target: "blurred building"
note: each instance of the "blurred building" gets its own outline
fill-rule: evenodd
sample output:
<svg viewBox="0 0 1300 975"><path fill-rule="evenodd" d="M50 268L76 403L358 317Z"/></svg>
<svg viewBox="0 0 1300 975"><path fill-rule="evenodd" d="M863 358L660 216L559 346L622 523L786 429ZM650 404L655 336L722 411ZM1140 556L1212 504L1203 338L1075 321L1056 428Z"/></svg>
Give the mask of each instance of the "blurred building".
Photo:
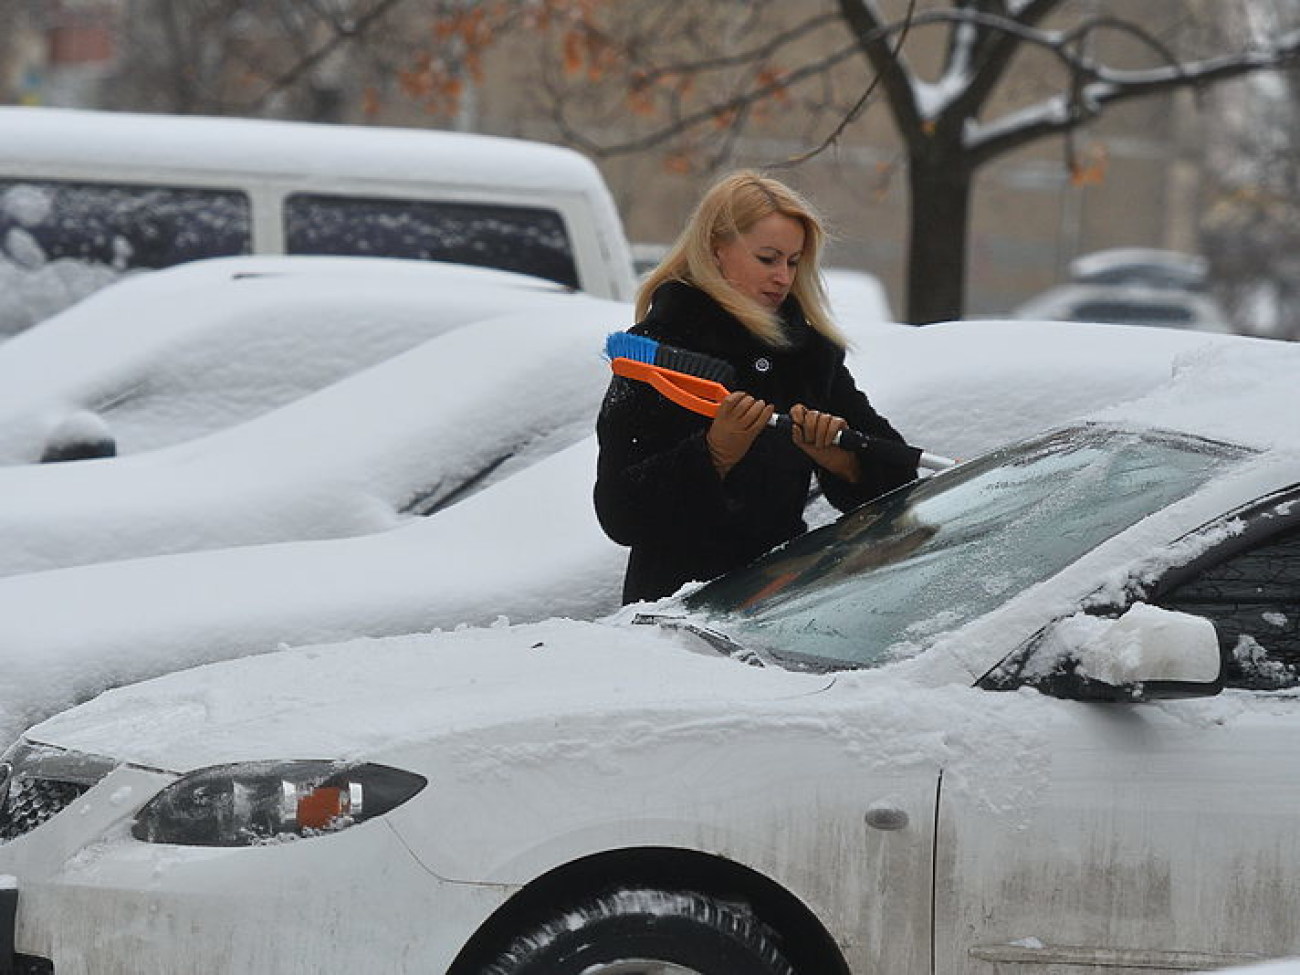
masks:
<svg viewBox="0 0 1300 975"><path fill-rule="evenodd" d="M203 49L214 53L201 71L223 70L221 96L205 105L193 92L166 100L201 74L196 59L148 75L140 59L162 41L154 24L142 36L144 12L155 9L143 0L7 0L26 12L0 55L5 101L172 111L244 111L321 119L446 127L563 142L563 134L543 100L545 75L563 55L539 36L518 37L488 52L477 83L467 83L448 112L432 113L402 90L397 69L404 63L400 43L431 36L419 5L395 8L411 22L390 29L383 55L344 61L342 48L307 75L297 95L243 102L231 97L241 83L221 42L242 44L264 65L273 63L277 43L289 63L292 43L269 36L271 20L244 14L236 31L208 31ZM1196 252L1201 199L1201 145L1207 120L1189 93L1175 93L1111 107L1102 120L1074 134L1073 150L1081 165L1072 178L1061 139L1044 141L985 166L979 177L971 217L967 313L977 316L1004 313L1064 278L1069 261L1083 253L1115 246L1146 246ZM847 129L834 148L784 174L831 217L834 233L829 259L837 265L871 272L885 283L896 311L900 311L908 228L906 164L884 105L875 104ZM598 159L620 206L632 241L654 244L669 242L681 227L709 173L683 164L678 152L664 148ZM733 144L724 165L771 166L809 149L809 130L797 109L784 114L778 109ZM1027 57L1017 65L1001 109L1022 108L1045 90L1052 59ZM917 30L907 43L913 64L938 64L944 31ZM1186 14L1186 0L1143 0L1143 23L1172 26ZM578 109L574 115L593 142L619 142L629 129ZM858 57L836 69L835 85L849 101L871 78ZM797 52L813 59L847 38L842 26L832 25ZM1150 64L1150 52L1125 52L1123 35L1102 35L1098 53ZM1104 13L1109 2L1123 15L1123 0L1077 0L1069 12ZM793 0L768 8L794 19L817 7L815 0ZM138 73L141 82L134 95L124 80ZM103 80L116 65L117 73L108 86ZM138 44L129 49L124 31Z"/></svg>
<svg viewBox="0 0 1300 975"><path fill-rule="evenodd" d="M62 106L84 106L98 103L101 83L116 62L119 25L124 0L9 0L5 13L9 29L0 44L0 94L10 103Z"/></svg>

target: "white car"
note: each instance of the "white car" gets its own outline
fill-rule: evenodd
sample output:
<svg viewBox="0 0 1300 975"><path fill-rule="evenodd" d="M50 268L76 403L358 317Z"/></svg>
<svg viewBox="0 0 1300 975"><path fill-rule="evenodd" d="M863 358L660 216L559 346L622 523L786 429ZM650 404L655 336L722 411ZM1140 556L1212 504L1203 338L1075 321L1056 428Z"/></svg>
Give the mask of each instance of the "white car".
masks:
<svg viewBox="0 0 1300 975"><path fill-rule="evenodd" d="M1077 283L1113 285L1139 285L1147 287L1199 292L1207 290L1210 263L1203 256L1164 249L1144 247L1118 247L1096 251L1078 256L1069 263L1070 280Z"/></svg>
<svg viewBox="0 0 1300 975"><path fill-rule="evenodd" d="M857 269L833 267L825 270L824 277L834 318L843 328L850 329L859 325L876 325L896 322L895 317L890 306L887 292L882 282L875 275Z"/></svg>
<svg viewBox="0 0 1300 975"><path fill-rule="evenodd" d="M234 257L196 262L123 280L0 345L0 464L23 464L39 460L137 453L193 439L244 422L464 324L519 311L565 308L578 302L569 289L528 276L448 264L369 258L291 257Z"/></svg>
<svg viewBox="0 0 1300 975"><path fill-rule="evenodd" d="M1015 318L1030 320L1052 320L1086 322L1101 324L1124 324L1225 333L1232 331L1225 312L1207 295L1163 287L1134 284L1071 283L1054 287L1030 299L1013 312Z"/></svg>
<svg viewBox="0 0 1300 975"><path fill-rule="evenodd" d="M1300 557L1300 451L1295 428L1297 352L1284 347L1202 357L1142 401L995 452L899 490L708 585L596 624L562 620L310 647L204 667L113 691L30 729L9 754L0 874L12 878L0 902L16 910L12 949L24 972L108 973L384 971L460 975L904 975L1056 972L1100 966L1119 973L1214 968L1300 952L1300 835L1294 828L1299 763L1300 599L1292 570Z"/></svg>
<svg viewBox="0 0 1300 975"><path fill-rule="evenodd" d="M104 461L0 467L0 576L139 557L287 541L355 536L390 529L441 510L497 479L588 436L610 372L600 353L606 335L627 321L630 310L623 304L574 292L558 304L539 303L526 309L454 328L406 352L242 424L165 448Z"/></svg>

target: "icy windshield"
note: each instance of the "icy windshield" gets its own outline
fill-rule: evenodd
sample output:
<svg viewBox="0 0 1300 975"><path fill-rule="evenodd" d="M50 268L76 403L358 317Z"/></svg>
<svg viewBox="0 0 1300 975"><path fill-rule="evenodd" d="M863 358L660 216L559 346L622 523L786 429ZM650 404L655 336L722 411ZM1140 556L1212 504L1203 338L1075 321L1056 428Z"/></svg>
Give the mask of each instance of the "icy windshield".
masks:
<svg viewBox="0 0 1300 975"><path fill-rule="evenodd" d="M1141 434L1104 427L1084 427L1063 431L985 456L934 479L914 483L794 541L751 566L718 579L685 599L686 607L742 645L792 665L834 668L875 666L987 612L1023 590L1055 574L1105 540L1189 493L1246 452L1237 447L1171 434Z"/></svg>

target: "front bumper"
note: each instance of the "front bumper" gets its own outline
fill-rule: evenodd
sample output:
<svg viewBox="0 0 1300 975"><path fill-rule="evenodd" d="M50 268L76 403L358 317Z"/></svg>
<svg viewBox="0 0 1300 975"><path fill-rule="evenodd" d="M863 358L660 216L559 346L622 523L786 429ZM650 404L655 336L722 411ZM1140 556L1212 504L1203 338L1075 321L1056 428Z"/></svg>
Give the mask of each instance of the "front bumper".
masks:
<svg viewBox="0 0 1300 975"><path fill-rule="evenodd" d="M150 844L135 840L128 831L134 812L172 778L166 774L124 767L116 770L48 822L0 848L0 873L17 879L13 950L53 961L56 975L174 975L178 972L232 973L273 972L282 975L337 970L427 973L445 971L468 938L510 894L509 888L447 882L429 873L382 818L327 836L259 847L197 848Z"/></svg>

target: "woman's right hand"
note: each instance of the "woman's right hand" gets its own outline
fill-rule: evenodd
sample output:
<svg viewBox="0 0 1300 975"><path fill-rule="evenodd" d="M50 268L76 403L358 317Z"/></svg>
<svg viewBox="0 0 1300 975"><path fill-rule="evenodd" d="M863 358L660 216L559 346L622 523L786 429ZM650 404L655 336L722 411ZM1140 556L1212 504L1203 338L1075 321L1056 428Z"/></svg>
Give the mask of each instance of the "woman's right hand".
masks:
<svg viewBox="0 0 1300 975"><path fill-rule="evenodd" d="M725 478L729 472L746 454L757 437L767 425L774 412L774 407L744 392L734 391L721 401L717 413L707 433L706 438L711 460L720 477Z"/></svg>

